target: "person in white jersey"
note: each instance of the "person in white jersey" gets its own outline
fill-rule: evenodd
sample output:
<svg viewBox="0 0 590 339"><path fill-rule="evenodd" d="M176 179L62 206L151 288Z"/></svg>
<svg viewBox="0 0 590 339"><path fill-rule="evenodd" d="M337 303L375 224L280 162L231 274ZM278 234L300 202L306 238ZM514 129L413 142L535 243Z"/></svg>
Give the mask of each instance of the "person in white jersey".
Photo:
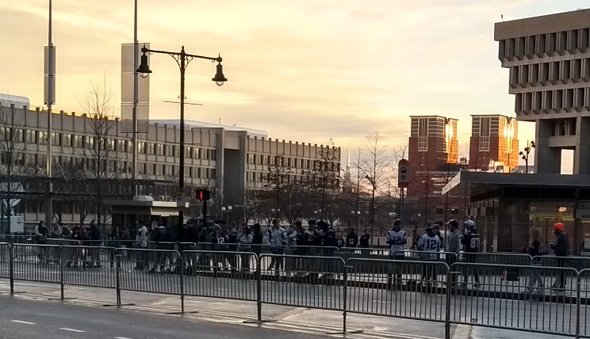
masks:
<svg viewBox="0 0 590 339"><path fill-rule="evenodd" d="M388 231L386 236L387 242L390 247L390 251L389 258L396 260L404 260L404 246L407 242L407 236L405 231L402 227L400 219L396 219L393 226L391 230ZM402 282L401 264L396 267L395 271L397 271L396 276L396 284L401 286ZM389 274L388 278L388 282L390 286L393 284L393 274Z"/></svg>
<svg viewBox="0 0 590 339"><path fill-rule="evenodd" d="M426 261L436 261L439 259L441 244L441 240L434 231L433 227L429 222L426 227L426 233L421 236L418 242L418 249L423 252L422 255L422 259ZM423 280L430 286L432 281L436 282L435 265L427 263L424 266Z"/></svg>

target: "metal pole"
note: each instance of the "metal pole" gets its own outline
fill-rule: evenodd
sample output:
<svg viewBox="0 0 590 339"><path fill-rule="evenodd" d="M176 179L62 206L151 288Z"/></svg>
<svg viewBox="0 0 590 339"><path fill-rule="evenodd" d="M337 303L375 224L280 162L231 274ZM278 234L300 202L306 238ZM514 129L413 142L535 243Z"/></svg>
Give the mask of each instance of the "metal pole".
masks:
<svg viewBox="0 0 590 339"><path fill-rule="evenodd" d="M451 325L450 320L451 304L450 306L451 300L451 296L452 282L453 282L456 277L452 277L453 273L449 267L447 265L447 282L451 282L451 284L447 283L446 290L446 296L445 319L445 339L451 339Z"/></svg>
<svg viewBox="0 0 590 339"><path fill-rule="evenodd" d="M118 250L114 249L112 250L115 250L116 270L116 302L117 308L121 308L121 292L120 275L121 265L120 254Z"/></svg>
<svg viewBox="0 0 590 339"><path fill-rule="evenodd" d="M59 250L59 255L60 275L60 295L61 301L64 301L65 297L63 296L65 295L64 290L64 274L63 255L63 245L60 245Z"/></svg>
<svg viewBox="0 0 590 339"><path fill-rule="evenodd" d="M203 224L206 228L207 222L207 200L203 200L203 208L202 206L203 212L202 210L203 218Z"/></svg>
<svg viewBox="0 0 590 339"><path fill-rule="evenodd" d="M180 54L180 139L179 146L180 150L179 167L179 189L180 201L182 202L182 206L179 207L179 218L178 235L182 231L184 216L184 164L185 160L184 143L185 130L184 111L185 89L185 79L186 59L186 55L185 50L183 45Z"/></svg>
<svg viewBox="0 0 590 339"><path fill-rule="evenodd" d="M401 188L400 207L400 220L402 224L403 226L404 224L404 218L405 200L404 202L405 188L403 187Z"/></svg>
<svg viewBox="0 0 590 339"><path fill-rule="evenodd" d="M581 278L580 273L577 273L577 289L576 294L577 292L576 299L576 313L575 334L575 338L580 338L580 325L581 319L580 321L581 305Z"/></svg>
<svg viewBox="0 0 590 339"><path fill-rule="evenodd" d="M9 263L9 270L10 288L10 295L14 295L14 248L13 250L14 245L10 243L9 248L9 254L10 258Z"/></svg>
<svg viewBox="0 0 590 339"><path fill-rule="evenodd" d="M262 297L261 276L261 270L262 258L258 254L257 259L256 279L257 281L256 285L257 301L257 317L258 323L262 323Z"/></svg>
<svg viewBox="0 0 590 339"><path fill-rule="evenodd" d="M343 335L347 335L347 300L348 296L347 296L348 274L348 265L347 267L345 263L343 273Z"/></svg>
<svg viewBox="0 0 590 339"><path fill-rule="evenodd" d="M180 258L179 276L180 282L180 286L181 306L181 315L184 315L185 311L185 303L184 282L184 274L183 272L185 268L185 262L184 257L185 253L182 251L179 252Z"/></svg>
<svg viewBox="0 0 590 339"><path fill-rule="evenodd" d="M47 61L48 65L47 70L48 70L47 79L47 123L48 124L47 129L48 134L47 139L47 154L46 173L49 180L47 186L46 214L45 218L48 226L51 226L52 220L52 179L51 181L52 173L52 115L53 93L53 78L54 74L53 65L53 55L52 32L52 0L49 0L49 13L48 36L48 46Z"/></svg>
<svg viewBox="0 0 590 339"><path fill-rule="evenodd" d="M137 115L138 93L138 75L137 71L138 65L138 56L139 50L137 34L137 19L138 15L137 4L137 0L135 0L134 5L134 54L133 58L134 62L133 94L132 117L132 143L133 147L132 162L132 179L137 179L137 156ZM137 195L137 187L134 183L134 194Z"/></svg>

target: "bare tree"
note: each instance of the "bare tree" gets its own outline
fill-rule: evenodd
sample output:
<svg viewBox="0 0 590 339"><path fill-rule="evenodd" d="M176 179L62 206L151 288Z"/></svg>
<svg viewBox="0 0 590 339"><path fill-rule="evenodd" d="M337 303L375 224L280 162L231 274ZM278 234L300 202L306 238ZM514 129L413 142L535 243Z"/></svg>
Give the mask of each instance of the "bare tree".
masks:
<svg viewBox="0 0 590 339"><path fill-rule="evenodd" d="M379 133L376 132L367 136L367 144L365 145L366 157L361 163L359 167L364 179L368 182L371 193L370 207L369 216L370 216L369 223L371 230L371 241L374 237L375 215L375 198L377 193L383 190L387 187L387 183L391 178L391 160L386 147L380 143Z"/></svg>
<svg viewBox="0 0 590 339"><path fill-rule="evenodd" d="M336 196L340 189L341 182L340 153L340 149L335 147L331 138L327 147L322 147L319 152L319 159L314 161L313 168L308 171L304 180L308 189L311 194L311 201L315 201L317 205L320 219L328 219L331 224L337 219L337 209Z"/></svg>
<svg viewBox="0 0 590 339"><path fill-rule="evenodd" d="M0 207L3 213L0 213L0 226L2 226L5 218L9 224L14 208L19 201L15 198L15 194L23 190L21 183L15 181L15 176L20 174L18 168L24 164L24 153L22 152L23 144L23 130L16 127L15 120L14 104L10 108L0 107L0 174L5 178L5 182L0 182L0 191L2 191L2 198L0 201Z"/></svg>
<svg viewBox="0 0 590 339"><path fill-rule="evenodd" d="M104 198L106 193L103 186L104 180L116 177L116 172L114 166L114 158L113 153L115 149L114 144L115 109L112 90L103 83L102 87L99 87L92 82L90 89L87 95L81 103L82 109L89 117L88 121L90 133L84 140L84 152L86 172L94 179L94 183L95 203L94 210L99 228L108 221L108 213L107 208L104 203Z"/></svg>

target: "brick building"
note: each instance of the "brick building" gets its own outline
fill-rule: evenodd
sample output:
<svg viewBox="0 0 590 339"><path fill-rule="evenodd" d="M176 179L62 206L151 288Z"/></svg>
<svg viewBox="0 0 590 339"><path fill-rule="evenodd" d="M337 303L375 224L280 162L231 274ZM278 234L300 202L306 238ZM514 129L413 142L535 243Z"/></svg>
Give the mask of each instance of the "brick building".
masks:
<svg viewBox="0 0 590 339"><path fill-rule="evenodd" d="M518 154L519 150L518 137L518 122L513 118L507 116L495 114L484 115L472 115L472 131L470 139L469 160L469 167L476 170L506 172L510 172L517 167L519 158ZM491 169L489 165L493 165Z"/></svg>
<svg viewBox="0 0 590 339"><path fill-rule="evenodd" d="M464 206L463 196L451 195L441 196L441 189L461 168L458 157L457 119L449 118L437 115L426 115L424 116L411 116L411 132L409 140L408 158L409 164L410 181L407 192L408 204L408 211L413 209L414 213L409 213L407 222L420 225L438 220L449 219L455 214L459 215Z"/></svg>

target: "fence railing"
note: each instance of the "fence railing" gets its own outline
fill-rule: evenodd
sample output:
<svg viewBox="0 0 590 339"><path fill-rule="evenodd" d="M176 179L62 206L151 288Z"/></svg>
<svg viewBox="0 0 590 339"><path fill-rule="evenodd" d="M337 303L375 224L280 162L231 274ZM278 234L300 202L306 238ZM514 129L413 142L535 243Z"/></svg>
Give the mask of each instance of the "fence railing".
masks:
<svg viewBox="0 0 590 339"><path fill-rule="evenodd" d="M506 263L525 259L518 255L476 256L461 262L442 253L428 260L411 252L401 260L379 259L353 256L345 259L328 249L329 256L321 256L268 253L243 252L211 249L207 250L150 249L99 246L0 243L0 279L9 279L12 294L15 281L31 281L60 284L61 298L65 298L64 284L115 289L118 307L122 306L122 291L148 292L180 296L180 313L184 312L185 296L193 296L243 300L257 303L257 322L263 322L262 305L271 304L341 311L343 315L343 331L347 332L346 323L347 312L439 322L444 324L446 337L450 338L452 324L459 324L590 338L590 269L577 270L549 257L533 258L530 264L516 265ZM187 248L199 248L198 244L186 244ZM316 251L309 247L303 253Z"/></svg>

